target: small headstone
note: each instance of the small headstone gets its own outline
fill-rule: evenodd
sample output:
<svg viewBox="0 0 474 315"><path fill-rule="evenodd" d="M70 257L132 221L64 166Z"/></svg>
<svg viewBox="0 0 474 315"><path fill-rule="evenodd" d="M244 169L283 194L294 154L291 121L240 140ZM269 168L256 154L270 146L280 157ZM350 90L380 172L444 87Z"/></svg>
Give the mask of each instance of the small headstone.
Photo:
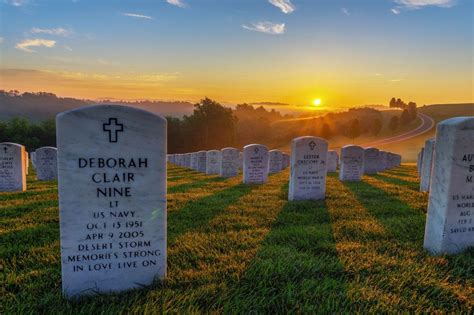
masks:
<svg viewBox="0 0 474 315"><path fill-rule="evenodd" d="M377 171L377 167L379 160L379 149L375 148L366 148L364 151L364 174L376 174L378 170Z"/></svg>
<svg viewBox="0 0 474 315"><path fill-rule="evenodd" d="M364 173L364 159L365 151L362 147L353 145L346 145L341 150L341 169L339 175L339 179L342 181L360 181Z"/></svg>
<svg viewBox="0 0 474 315"><path fill-rule="evenodd" d="M327 172L336 172L337 170L337 169L339 158L337 151L331 150L327 152Z"/></svg>
<svg viewBox="0 0 474 315"><path fill-rule="evenodd" d="M423 192L427 192L429 191L431 176L432 165L434 148L435 148L435 141L434 139L430 139L425 142L425 144L422 165L420 183L420 191Z"/></svg>
<svg viewBox="0 0 474 315"><path fill-rule="evenodd" d="M191 155L191 166L190 168L196 171L197 171L198 167L198 159L197 152L192 152Z"/></svg>
<svg viewBox="0 0 474 315"><path fill-rule="evenodd" d="M293 139L291 145L290 178L288 200L320 200L325 198L327 165L326 167L328 145L327 141L321 138L307 136Z"/></svg>
<svg viewBox="0 0 474 315"><path fill-rule="evenodd" d="M197 171L202 173L206 173L207 159L207 151L199 151L196 153L197 159Z"/></svg>
<svg viewBox="0 0 474 315"><path fill-rule="evenodd" d="M450 254L458 253L474 245L474 117L456 117L438 123L436 134L436 147L434 152L432 173L424 241L424 248L435 254L445 253Z"/></svg>
<svg viewBox="0 0 474 315"><path fill-rule="evenodd" d="M59 195L62 277L63 292L67 297L89 294L115 292L150 285L154 279L164 278L166 274L166 237L167 233L166 214L166 120L158 115L130 107L114 105L102 105L81 108L58 114L56 120L57 130Z"/></svg>
<svg viewBox="0 0 474 315"><path fill-rule="evenodd" d="M221 161L220 176L223 177L233 177L238 176L240 167L239 160L239 150L235 148L228 147L221 150Z"/></svg>
<svg viewBox="0 0 474 315"><path fill-rule="evenodd" d="M269 160L268 163L268 172L269 174L281 172L283 165L283 156L281 151L279 150L270 150L268 153Z"/></svg>
<svg viewBox="0 0 474 315"><path fill-rule="evenodd" d="M14 143L7 142L3 143L0 143L0 191L4 192L21 191L25 191L26 189L25 151L24 146Z"/></svg>
<svg viewBox="0 0 474 315"><path fill-rule="evenodd" d="M258 144L251 144L244 147L243 156L243 180L244 184L257 184L266 183L268 176L268 149L266 146Z"/></svg>
<svg viewBox="0 0 474 315"><path fill-rule="evenodd" d="M377 172L381 172L386 170L387 168L387 156L388 152L380 150L379 153L379 159L377 165Z"/></svg>
<svg viewBox="0 0 474 315"><path fill-rule="evenodd" d="M53 180L57 179L57 149L54 147L41 147L36 150L36 175L38 180L42 181L49 180Z"/></svg>
<svg viewBox="0 0 474 315"><path fill-rule="evenodd" d="M206 174L208 175L212 175L219 174L220 172L221 156L221 152L218 150L209 150L208 152L207 150L206 165Z"/></svg>

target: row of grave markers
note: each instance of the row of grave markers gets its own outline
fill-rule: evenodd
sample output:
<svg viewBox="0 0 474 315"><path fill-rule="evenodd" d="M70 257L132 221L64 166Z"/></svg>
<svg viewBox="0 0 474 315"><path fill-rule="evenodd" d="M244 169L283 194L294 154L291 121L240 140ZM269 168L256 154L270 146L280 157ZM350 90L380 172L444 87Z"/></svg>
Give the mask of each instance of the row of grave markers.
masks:
<svg viewBox="0 0 474 315"><path fill-rule="evenodd" d="M438 124L435 138L428 139L418 154L417 161L417 168L420 178L420 192L429 192L429 198L424 243L424 247L428 250L435 253L457 253L469 247L474 245L474 117L456 117L444 121Z"/></svg>
<svg viewBox="0 0 474 315"><path fill-rule="evenodd" d="M277 170L280 165L280 152L270 159L268 150L264 145L254 144L244 146L240 163L238 149L228 148L218 151L204 151L189 155L166 155L166 120L162 117L139 109L116 105L101 105L81 108L59 114L56 119L57 133L57 165L60 219L62 283L63 293L69 297L98 293L116 292L149 285L156 279L166 278L167 260L166 161L188 165L202 172L210 172L228 177L238 176L241 164L243 169L243 182L248 183L263 183L271 170ZM462 117L448 120L438 124L434 150L429 204L424 247L435 253L456 253L474 244L474 227L473 223L474 193L473 179L474 167L474 117ZM328 151L328 141L315 137L299 137L291 142L289 200L323 199L325 194L326 173L337 168L337 153ZM377 172L400 165L400 156L350 145L341 149L340 180L360 180L361 174ZM10 186L3 180L19 169L21 174L26 173L24 146L8 143L0 145L0 191ZM41 157L38 149L32 162L38 170ZM10 155L13 150L20 152L17 159ZM286 163L281 152L282 169Z"/></svg>

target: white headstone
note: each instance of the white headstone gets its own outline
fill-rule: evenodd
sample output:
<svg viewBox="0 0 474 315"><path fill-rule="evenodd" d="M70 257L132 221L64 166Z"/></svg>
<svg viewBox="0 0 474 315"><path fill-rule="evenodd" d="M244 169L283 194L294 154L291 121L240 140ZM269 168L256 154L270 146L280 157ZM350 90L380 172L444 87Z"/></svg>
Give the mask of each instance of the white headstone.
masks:
<svg viewBox="0 0 474 315"><path fill-rule="evenodd" d="M0 191L6 192L17 191L25 191L26 189L25 151L24 146L14 143L6 142L4 143L0 143Z"/></svg>
<svg viewBox="0 0 474 315"><path fill-rule="evenodd" d="M239 160L239 150L235 148L228 147L221 150L221 161L220 176L223 177L233 177L238 176L240 167Z"/></svg>
<svg viewBox="0 0 474 315"><path fill-rule="evenodd" d="M307 136L293 139L291 145L290 178L288 200L320 200L325 198L327 165L327 153L328 145L327 141L321 138Z"/></svg>
<svg viewBox="0 0 474 315"><path fill-rule="evenodd" d="M207 157L207 151L199 151L196 153L197 159L197 169L195 169L199 172L206 173Z"/></svg>
<svg viewBox="0 0 474 315"><path fill-rule="evenodd" d="M221 159L221 152L218 150L209 150L208 152L207 150L206 165L206 174L211 175L219 174L220 173Z"/></svg>
<svg viewBox="0 0 474 315"><path fill-rule="evenodd" d="M36 152L31 152L30 155L31 161L33 168L37 169L36 168Z"/></svg>
<svg viewBox="0 0 474 315"><path fill-rule="evenodd" d="M432 164L434 148L435 148L435 141L434 139L430 139L425 142L425 144L423 157L422 166L420 180L420 191L423 192L427 192L429 191L431 176Z"/></svg>
<svg viewBox="0 0 474 315"><path fill-rule="evenodd" d="M269 160L268 161L268 174L277 173L281 171L283 166L283 156L281 151L279 150L270 150L268 153Z"/></svg>
<svg viewBox="0 0 474 315"><path fill-rule="evenodd" d="M363 151L365 151L364 156L364 174L376 174L378 170L377 171L377 167L379 162L379 149L375 148L367 148Z"/></svg>
<svg viewBox="0 0 474 315"><path fill-rule="evenodd" d="M377 172L381 172L386 170L387 168L387 156L388 152L380 150L379 153L379 160L377 164Z"/></svg>
<svg viewBox="0 0 474 315"><path fill-rule="evenodd" d="M327 152L327 172L336 172L337 170L337 169L339 158L337 151L332 150Z"/></svg>
<svg viewBox="0 0 474 315"><path fill-rule="evenodd" d="M196 171L198 170L198 156L197 152L192 152L191 155L191 166L190 168Z"/></svg>
<svg viewBox="0 0 474 315"><path fill-rule="evenodd" d="M184 163L185 167L190 168L191 168L191 155L193 154L189 153L187 153L185 154Z"/></svg>
<svg viewBox="0 0 474 315"><path fill-rule="evenodd" d="M257 184L266 183L268 176L268 149L266 146L258 144L251 144L244 147L243 156L243 180L244 184Z"/></svg>
<svg viewBox="0 0 474 315"><path fill-rule="evenodd" d="M353 145L346 145L341 150L341 169L339 175L339 179L342 181L360 181L364 173L364 159L365 151L362 147Z"/></svg>
<svg viewBox="0 0 474 315"><path fill-rule="evenodd" d="M166 274L166 237L167 233L166 194L166 119L151 113L130 107L114 105L102 105L86 107L58 114L56 119L57 131L59 197L63 294L70 296L121 291L151 284L155 278L164 278Z"/></svg>
<svg viewBox="0 0 474 315"><path fill-rule="evenodd" d="M54 147L41 147L36 150L36 175L38 180L53 180L57 179L57 149Z"/></svg>
<svg viewBox="0 0 474 315"><path fill-rule="evenodd" d="M436 147L434 152L432 174L424 242L424 248L436 254L445 253L452 254L460 252L474 245L474 117L456 117L438 123L436 134Z"/></svg>

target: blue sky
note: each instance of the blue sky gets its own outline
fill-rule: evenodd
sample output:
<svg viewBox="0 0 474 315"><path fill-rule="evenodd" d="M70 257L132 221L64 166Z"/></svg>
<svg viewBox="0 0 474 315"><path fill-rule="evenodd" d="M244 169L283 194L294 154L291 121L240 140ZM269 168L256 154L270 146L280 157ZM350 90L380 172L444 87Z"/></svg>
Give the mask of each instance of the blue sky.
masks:
<svg viewBox="0 0 474 315"><path fill-rule="evenodd" d="M346 106L379 103L394 95L421 102L452 102L473 100L473 1L467 0L261 0L192 0L78 1L1 0L0 46L1 58L0 87L24 90L45 90L68 96L91 98L97 97L178 99L195 100L207 95L224 102L277 101L300 106L319 96L328 105Z"/></svg>

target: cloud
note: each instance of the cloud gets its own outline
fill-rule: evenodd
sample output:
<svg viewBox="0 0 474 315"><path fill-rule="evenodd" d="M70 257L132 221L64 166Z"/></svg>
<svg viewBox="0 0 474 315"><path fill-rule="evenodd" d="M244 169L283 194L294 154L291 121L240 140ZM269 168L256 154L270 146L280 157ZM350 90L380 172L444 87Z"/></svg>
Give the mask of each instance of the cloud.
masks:
<svg viewBox="0 0 474 315"><path fill-rule="evenodd" d="M265 22L259 22L255 23L251 23L250 25L242 25L243 28L252 31L260 32L269 34L278 35L284 34L285 30L285 25L284 23L278 24L279 23Z"/></svg>
<svg viewBox="0 0 474 315"><path fill-rule="evenodd" d="M70 30L62 28L63 27L48 29L46 29L34 27L30 30L31 33L36 34L44 34L62 36L68 36L72 33Z"/></svg>
<svg viewBox="0 0 474 315"><path fill-rule="evenodd" d="M183 8L187 7L187 5L180 0L166 0L167 3L178 7Z"/></svg>
<svg viewBox="0 0 474 315"><path fill-rule="evenodd" d="M391 79L390 82L398 82L402 81L402 79Z"/></svg>
<svg viewBox="0 0 474 315"><path fill-rule="evenodd" d="M432 6L444 8L450 8L456 5L456 0L394 0L392 1L398 5L390 10L392 13L397 15L401 13L401 10L412 10L421 9L425 7Z"/></svg>
<svg viewBox="0 0 474 315"><path fill-rule="evenodd" d="M269 3L276 7L280 9L283 13L288 14L292 13L295 10L295 6L291 3L291 0L268 0Z"/></svg>
<svg viewBox="0 0 474 315"><path fill-rule="evenodd" d="M350 16L350 13L348 9L343 7L342 9L341 7L341 11L344 15L349 16Z"/></svg>
<svg viewBox="0 0 474 315"><path fill-rule="evenodd" d="M134 18L149 19L149 20L154 19L150 16L140 14L130 13L122 13L123 16L134 17Z"/></svg>
<svg viewBox="0 0 474 315"><path fill-rule="evenodd" d="M29 48L31 47L44 47L51 48L55 46L56 42L56 41L52 40L40 39L26 39L15 45L16 49L22 50L26 52L36 52L33 50Z"/></svg>
<svg viewBox="0 0 474 315"><path fill-rule="evenodd" d="M5 0L4 2L10 5L18 7L23 6L28 4L30 2L27 0Z"/></svg>
<svg viewBox="0 0 474 315"><path fill-rule="evenodd" d="M63 46L66 51L73 51L73 50L70 46L66 45Z"/></svg>

